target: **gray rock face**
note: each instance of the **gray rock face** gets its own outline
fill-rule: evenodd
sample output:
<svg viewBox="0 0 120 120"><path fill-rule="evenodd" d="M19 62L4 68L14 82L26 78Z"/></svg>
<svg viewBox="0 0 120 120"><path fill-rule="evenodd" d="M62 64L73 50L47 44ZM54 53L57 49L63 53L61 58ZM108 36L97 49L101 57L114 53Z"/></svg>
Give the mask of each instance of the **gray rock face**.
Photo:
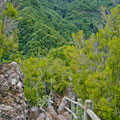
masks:
<svg viewBox="0 0 120 120"><path fill-rule="evenodd" d="M17 63L13 62L10 64L6 64L0 65L0 120L26 120L26 106L24 94L24 76L20 69L17 65Z"/></svg>
<svg viewBox="0 0 120 120"><path fill-rule="evenodd" d="M61 104L60 103L58 110L57 110L59 114L63 113L65 110L66 104L67 106L67 102L64 98Z"/></svg>
<svg viewBox="0 0 120 120"><path fill-rule="evenodd" d="M57 114L54 108L52 107L54 106L51 106L47 108L47 113L53 118L54 118L58 115Z"/></svg>
<svg viewBox="0 0 120 120"><path fill-rule="evenodd" d="M65 116L61 115L59 115L54 119L57 120L68 120Z"/></svg>
<svg viewBox="0 0 120 120"><path fill-rule="evenodd" d="M46 115L43 113L42 113L38 116L37 120L45 120L46 119Z"/></svg>

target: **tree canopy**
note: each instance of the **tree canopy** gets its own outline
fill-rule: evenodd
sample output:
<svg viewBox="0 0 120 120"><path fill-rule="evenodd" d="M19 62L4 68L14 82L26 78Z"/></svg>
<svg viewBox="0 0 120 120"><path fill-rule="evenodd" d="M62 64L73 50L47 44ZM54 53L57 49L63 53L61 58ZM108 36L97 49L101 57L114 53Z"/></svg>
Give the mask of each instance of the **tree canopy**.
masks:
<svg viewBox="0 0 120 120"><path fill-rule="evenodd" d="M70 43L72 43L72 39L71 35L74 31L76 34L79 30L83 30L85 34L85 39L87 39L92 33L96 33L97 32L99 27L101 27L105 25L104 21L102 20L101 11L101 6L107 7L107 11L105 12L108 12L110 8L114 6L118 3L120 2L119 0L116 0L116 2L113 2L113 0L84 0L33 0L18 0L21 4L20 10L20 14L22 17L19 22L19 27L18 27L20 31L19 35L20 51L23 51L24 54L28 56L32 55L35 56L46 55L51 49L63 46L64 45ZM32 47L35 46L37 47Z"/></svg>

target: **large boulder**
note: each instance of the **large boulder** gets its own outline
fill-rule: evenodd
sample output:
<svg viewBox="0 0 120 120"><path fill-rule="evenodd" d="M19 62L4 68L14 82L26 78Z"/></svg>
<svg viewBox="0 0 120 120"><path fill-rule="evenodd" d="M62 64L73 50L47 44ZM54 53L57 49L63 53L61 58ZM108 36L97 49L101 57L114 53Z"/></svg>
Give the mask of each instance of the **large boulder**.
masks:
<svg viewBox="0 0 120 120"><path fill-rule="evenodd" d="M34 107L30 109L29 112L29 116L30 120L37 120L38 117L42 111L37 107Z"/></svg>
<svg viewBox="0 0 120 120"><path fill-rule="evenodd" d="M60 114L63 113L65 110L66 104L67 106L67 101L63 98L62 102L59 106L57 111L59 115Z"/></svg>
<svg viewBox="0 0 120 120"><path fill-rule="evenodd" d="M24 76L20 69L17 65L17 63L13 62L10 64L4 64L0 65L0 120L26 120L26 106L24 92Z"/></svg>
<svg viewBox="0 0 120 120"><path fill-rule="evenodd" d="M37 120L55 120L47 113L42 113L38 116Z"/></svg>
<svg viewBox="0 0 120 120"><path fill-rule="evenodd" d="M57 115L59 116L55 117L55 120L68 120L65 116L61 115Z"/></svg>
<svg viewBox="0 0 120 120"><path fill-rule="evenodd" d="M54 118L58 115L57 114L54 108L52 107L54 106L51 106L47 108L47 113L53 118Z"/></svg>

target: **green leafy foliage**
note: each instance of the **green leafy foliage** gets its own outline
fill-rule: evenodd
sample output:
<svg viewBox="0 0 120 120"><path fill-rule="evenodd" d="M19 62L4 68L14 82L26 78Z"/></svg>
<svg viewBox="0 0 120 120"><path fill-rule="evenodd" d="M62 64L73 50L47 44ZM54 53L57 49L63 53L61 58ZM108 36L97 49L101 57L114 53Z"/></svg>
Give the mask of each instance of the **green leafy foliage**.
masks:
<svg viewBox="0 0 120 120"><path fill-rule="evenodd" d="M114 6L119 3L120 3L120 0L114 0L116 1L110 0L51 0L53 1L45 0L39 0L42 5L53 10L59 14L60 16L66 20L71 24L75 26L80 30L83 30L85 34L85 38L88 38L92 33L96 33L100 25L101 23L102 25L101 12L101 6L107 7L108 9Z"/></svg>
<svg viewBox="0 0 120 120"><path fill-rule="evenodd" d="M10 3L7 3L5 10L3 12L3 17L7 16L8 17L13 17L17 16L18 12L16 8L15 9L14 4Z"/></svg>
<svg viewBox="0 0 120 120"><path fill-rule="evenodd" d="M67 43L65 42L71 40L70 34L72 33L73 30L74 32L78 29L76 27L70 24L54 11L48 8L44 8L44 6L42 6L38 0L35 0L34 2L31 0L30 1L26 0L24 1L22 1L23 8L20 12L20 14L22 17L22 18L19 22L19 26L20 32L19 36L20 46L20 50L22 50L25 55L30 56L32 53L34 57L35 56L46 55L51 49L59 47Z"/></svg>
<svg viewBox="0 0 120 120"><path fill-rule="evenodd" d="M40 105L44 107L46 104L44 101L51 90L54 92L61 94L64 94L67 87L71 85L74 87L74 90L78 96L84 100L91 99L95 104L95 112L101 119L108 120L120 120L120 86L120 81L119 83L120 75L120 5L112 9L109 14L107 10L103 11L108 14L104 14L104 20L103 22L108 23L102 27L98 29L98 25L102 23L101 19L100 12L101 5L111 7L116 4L111 0L80 0L82 1L76 0L33 0L21 0L21 9L20 14L22 17L19 21L19 50L22 51L25 56L23 56L18 52L15 51L18 49L18 42L17 31L14 29L9 29L5 33L7 26L4 22L4 16L13 20L18 13L12 4L8 4L3 12L0 17L0 57L7 57L8 61L12 61L14 59L19 62L19 64L25 76L25 87L24 92L28 103L32 106ZM80 31L81 32L76 33L78 29L84 29ZM74 32L73 34L71 39L71 33ZM97 33L91 35L92 32ZM86 40L89 35L91 37ZM13 54L9 55L10 51ZM24 58L28 56L28 59ZM119 1L116 0L117 4Z"/></svg>
<svg viewBox="0 0 120 120"><path fill-rule="evenodd" d="M68 72L69 72L66 66L65 65L65 64L62 60L58 59L54 59L56 60L52 60L48 73L50 71L50 73L49 73L51 76L51 77L48 82L52 83L52 85L53 91L58 92L56 93L63 94L64 93L66 88L68 87L69 83L69 76Z"/></svg>
<svg viewBox="0 0 120 120"><path fill-rule="evenodd" d="M41 59L41 60L30 57L29 59L24 61L21 65L22 71L24 72L25 76L25 88L24 92L28 102L30 105L35 106L33 105L38 105L39 101L39 98L43 96L44 94L45 96L45 93L44 82L42 78L43 78L45 73L44 72L45 66L46 68L47 63L46 59Z"/></svg>
<svg viewBox="0 0 120 120"><path fill-rule="evenodd" d="M14 5L10 3L9 3L7 4L6 5L5 9L3 9L2 13L0 15L0 58L1 58L5 55L11 53L9 52L14 51L18 49L18 41L17 32L18 34L17 30L11 30L12 28L12 23L11 26L7 25L10 24L17 15L18 13L16 8L14 8ZM9 23L8 22L9 20Z"/></svg>
<svg viewBox="0 0 120 120"><path fill-rule="evenodd" d="M46 108L48 105L48 97L50 96L45 95L40 98L39 99L39 104L42 108Z"/></svg>
<svg viewBox="0 0 120 120"><path fill-rule="evenodd" d="M54 92L61 94L63 94L64 93L66 88L68 87L69 83L68 70L66 66L65 65L64 61L60 60L61 59L56 59L54 60L50 58L44 58L38 59L40 58L34 58L30 57L29 59L22 61L22 63L20 63L20 65L25 76L25 88L24 92L28 102L31 106L39 105L40 99L43 96L48 94L47 92L51 90Z"/></svg>
<svg viewBox="0 0 120 120"><path fill-rule="evenodd" d="M120 18L120 6L119 4L116 8L112 9L110 14L105 16L107 24L106 25L104 29L98 29L100 30L96 34L91 36L90 39L85 41L84 38L83 31L81 31L75 35L74 33L73 36L75 42L75 46L70 46L65 50L65 54L67 58L71 60L70 67L72 74L71 76L73 80L74 85L74 89L80 98L84 99L90 99L94 101L95 105L95 111L101 119L110 120L119 120L120 118L119 111L120 107L119 103L120 97L119 92L120 94L119 85L120 87L119 79L120 71L120 67L119 63L120 59L119 54L120 56L120 34L119 30L120 22L119 24Z"/></svg>
<svg viewBox="0 0 120 120"><path fill-rule="evenodd" d="M119 4L120 0L116 0L116 3L111 0L82 0L30 0L18 0L19 3L20 1L21 7L20 14L22 18L19 22L19 29L20 31L19 35L20 51L23 51L24 55L28 57L32 55L33 56L41 56L41 55L45 56L51 49L63 46L64 45L69 43L67 42L72 42L71 34L73 32L77 33L79 29L80 30L83 30L85 34L85 39L89 37L92 33L96 33L100 25L101 27L103 23L101 15L101 6L104 6L109 8L115 6L118 2Z"/></svg>

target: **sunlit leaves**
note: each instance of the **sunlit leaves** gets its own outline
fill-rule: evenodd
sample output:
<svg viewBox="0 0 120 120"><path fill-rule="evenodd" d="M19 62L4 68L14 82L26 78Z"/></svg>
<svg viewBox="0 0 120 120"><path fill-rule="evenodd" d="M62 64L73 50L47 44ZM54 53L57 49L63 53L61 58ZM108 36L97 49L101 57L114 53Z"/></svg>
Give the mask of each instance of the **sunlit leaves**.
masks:
<svg viewBox="0 0 120 120"><path fill-rule="evenodd" d="M10 30L12 29L12 25L14 24L11 24L12 18L17 16L18 13L16 8L14 8L14 5L10 3L7 3L6 7L3 11L0 16L0 58L9 53L18 49L18 34L17 36L18 31L14 29L15 30ZM10 25L10 26L8 25L9 23Z"/></svg>
<svg viewBox="0 0 120 120"><path fill-rule="evenodd" d="M16 9L12 3L7 3L4 11L3 10L3 14L4 16L13 17L17 16L18 13L17 8Z"/></svg>
<svg viewBox="0 0 120 120"><path fill-rule="evenodd" d="M69 46L64 52L67 58L71 60L70 68L72 72L72 76L74 85L75 92L83 99L90 99L94 101L95 103L96 112L99 111L98 114L101 118L106 120L111 119L118 120L120 116L119 117L119 112L120 106L118 103L120 102L119 91L120 70L120 39L119 34L120 36L119 27L120 29L119 16L119 4L117 7L111 10L111 14L105 15L107 23L105 28L103 29L99 29L99 30L96 34L91 36L90 39L85 41L84 38L82 31L77 34L72 34L73 38L75 42L75 46ZM118 116L115 115L118 114Z"/></svg>

